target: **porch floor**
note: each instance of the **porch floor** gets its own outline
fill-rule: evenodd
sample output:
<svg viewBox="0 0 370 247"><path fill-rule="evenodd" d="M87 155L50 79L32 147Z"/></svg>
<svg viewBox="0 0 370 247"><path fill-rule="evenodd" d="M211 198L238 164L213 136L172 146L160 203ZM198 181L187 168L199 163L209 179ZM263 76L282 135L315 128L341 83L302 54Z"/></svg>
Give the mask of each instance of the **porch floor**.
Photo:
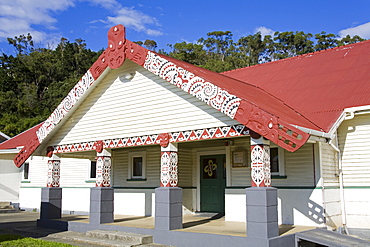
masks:
<svg viewBox="0 0 370 247"><path fill-rule="evenodd" d="M178 231L202 233L225 235L246 237L246 223L244 222L225 221L224 217L215 219L211 217L207 217L195 215L183 215L183 229L175 230ZM121 215L114 215L114 223L108 223L108 225L112 225L130 227L154 229L154 217L139 216ZM317 227L309 226L287 225L279 225L279 235L286 235L294 233L313 229ZM89 215L63 215L60 220L65 221L71 221L83 223L89 223Z"/></svg>

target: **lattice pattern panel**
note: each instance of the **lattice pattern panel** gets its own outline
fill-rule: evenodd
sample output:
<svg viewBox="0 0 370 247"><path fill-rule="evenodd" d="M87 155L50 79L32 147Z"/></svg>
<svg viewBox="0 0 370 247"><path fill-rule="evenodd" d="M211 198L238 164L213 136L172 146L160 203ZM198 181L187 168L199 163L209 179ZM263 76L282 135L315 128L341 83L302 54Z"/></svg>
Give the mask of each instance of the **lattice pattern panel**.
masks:
<svg viewBox="0 0 370 247"><path fill-rule="evenodd" d="M270 147L267 145L255 145L251 146L251 178L252 186L255 187L270 187L271 185L270 159Z"/></svg>
<svg viewBox="0 0 370 247"><path fill-rule="evenodd" d="M46 187L60 187L60 160L49 160L48 162L48 166L47 183Z"/></svg>
<svg viewBox="0 0 370 247"><path fill-rule="evenodd" d="M171 151L173 152L161 152L161 167L160 182L160 186L163 187L177 187L178 183L178 154L179 153Z"/></svg>
<svg viewBox="0 0 370 247"><path fill-rule="evenodd" d="M96 168L96 187L110 187L111 181L111 157L103 156L99 156L97 157Z"/></svg>

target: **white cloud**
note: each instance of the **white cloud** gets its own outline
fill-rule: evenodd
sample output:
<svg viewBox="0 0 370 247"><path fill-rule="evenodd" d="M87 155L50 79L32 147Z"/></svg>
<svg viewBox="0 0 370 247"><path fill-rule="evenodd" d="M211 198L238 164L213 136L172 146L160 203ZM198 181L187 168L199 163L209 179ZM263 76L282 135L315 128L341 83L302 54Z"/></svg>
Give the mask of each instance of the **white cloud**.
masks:
<svg viewBox="0 0 370 247"><path fill-rule="evenodd" d="M260 32L262 36L263 37L267 35L269 35L273 36L273 35L275 31L272 30L272 29L262 26L255 28L255 33Z"/></svg>
<svg viewBox="0 0 370 247"><path fill-rule="evenodd" d="M136 10L132 7L122 7L116 12L116 16L109 16L107 17L108 25L113 25L122 24L128 28L132 28L136 31L140 32L144 32L149 35L156 36L162 35L161 31L148 28L149 24L150 25L160 26L158 20L155 18L145 14L143 12Z"/></svg>
<svg viewBox="0 0 370 247"><path fill-rule="evenodd" d="M35 42L41 42L49 35L44 32L34 29L33 25L40 25L51 30L56 28L52 25L58 21L50 15L51 13L65 10L69 7L74 5L73 0L39 0L35 1L21 0L2 0L0 4L0 38L4 38L17 36L23 34L31 33Z"/></svg>
<svg viewBox="0 0 370 247"><path fill-rule="evenodd" d="M342 30L338 33L341 38L342 38L348 35L352 36L357 35L361 37L366 39L370 39L370 22L363 24L358 26Z"/></svg>
<svg viewBox="0 0 370 247"><path fill-rule="evenodd" d="M104 8L111 14L101 20L92 20L91 23L98 22L104 23L109 27L118 24L122 24L139 32L154 36L162 35L162 32L155 27L160 26L157 19L131 7L124 7L116 0L0 0L0 41L5 41L7 37L12 37L30 33L36 43L48 44L48 40L53 40L53 42L61 37L61 34L57 32L55 25L58 21L57 14L63 11L67 11L68 8L78 6L78 1L83 1ZM44 30L50 31L41 31L40 26Z"/></svg>

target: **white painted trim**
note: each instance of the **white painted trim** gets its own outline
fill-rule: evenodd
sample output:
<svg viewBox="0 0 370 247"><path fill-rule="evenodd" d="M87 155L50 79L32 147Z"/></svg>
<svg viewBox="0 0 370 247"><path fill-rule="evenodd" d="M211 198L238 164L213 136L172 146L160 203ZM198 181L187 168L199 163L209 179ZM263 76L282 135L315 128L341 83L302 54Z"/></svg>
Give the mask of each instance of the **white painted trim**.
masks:
<svg viewBox="0 0 370 247"><path fill-rule="evenodd" d="M2 132L0 132L0 136L1 136L8 140L11 139L11 138Z"/></svg>
<svg viewBox="0 0 370 247"><path fill-rule="evenodd" d="M139 152L129 152L128 159L128 179L145 179L146 177L146 151L141 151ZM133 164L133 158L135 158L136 157L142 157L142 176L133 176L132 172L133 172L132 166Z"/></svg>
<svg viewBox="0 0 370 247"><path fill-rule="evenodd" d="M196 192L197 200L196 211L200 211L200 156L213 155L220 155L225 154L227 159L227 152L226 148L223 150L214 150L197 152L196 154L197 162L196 160L197 168L196 176L197 178L197 187Z"/></svg>
<svg viewBox="0 0 370 247"><path fill-rule="evenodd" d="M5 150L0 150L0 154L15 154L19 153L20 149L3 149Z"/></svg>

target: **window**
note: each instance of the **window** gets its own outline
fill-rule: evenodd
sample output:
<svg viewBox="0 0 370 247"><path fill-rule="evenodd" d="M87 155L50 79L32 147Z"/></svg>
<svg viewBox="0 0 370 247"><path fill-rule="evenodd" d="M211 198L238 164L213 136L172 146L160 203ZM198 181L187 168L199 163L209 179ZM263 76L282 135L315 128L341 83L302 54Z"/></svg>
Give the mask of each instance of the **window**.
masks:
<svg viewBox="0 0 370 247"><path fill-rule="evenodd" d="M90 177L88 178L96 178L96 161L90 161Z"/></svg>
<svg viewBox="0 0 370 247"><path fill-rule="evenodd" d="M284 160L284 149L283 149L279 147L270 147L270 161L271 175L274 176L278 176L285 177Z"/></svg>
<svg viewBox="0 0 370 247"><path fill-rule="evenodd" d="M146 176L145 172L146 164L146 152L144 151L142 152L131 152L129 153L128 170L128 180L130 181L141 180L145 180L145 176Z"/></svg>
<svg viewBox="0 0 370 247"><path fill-rule="evenodd" d="M23 165L23 180L28 180L29 178L29 162L25 162Z"/></svg>

